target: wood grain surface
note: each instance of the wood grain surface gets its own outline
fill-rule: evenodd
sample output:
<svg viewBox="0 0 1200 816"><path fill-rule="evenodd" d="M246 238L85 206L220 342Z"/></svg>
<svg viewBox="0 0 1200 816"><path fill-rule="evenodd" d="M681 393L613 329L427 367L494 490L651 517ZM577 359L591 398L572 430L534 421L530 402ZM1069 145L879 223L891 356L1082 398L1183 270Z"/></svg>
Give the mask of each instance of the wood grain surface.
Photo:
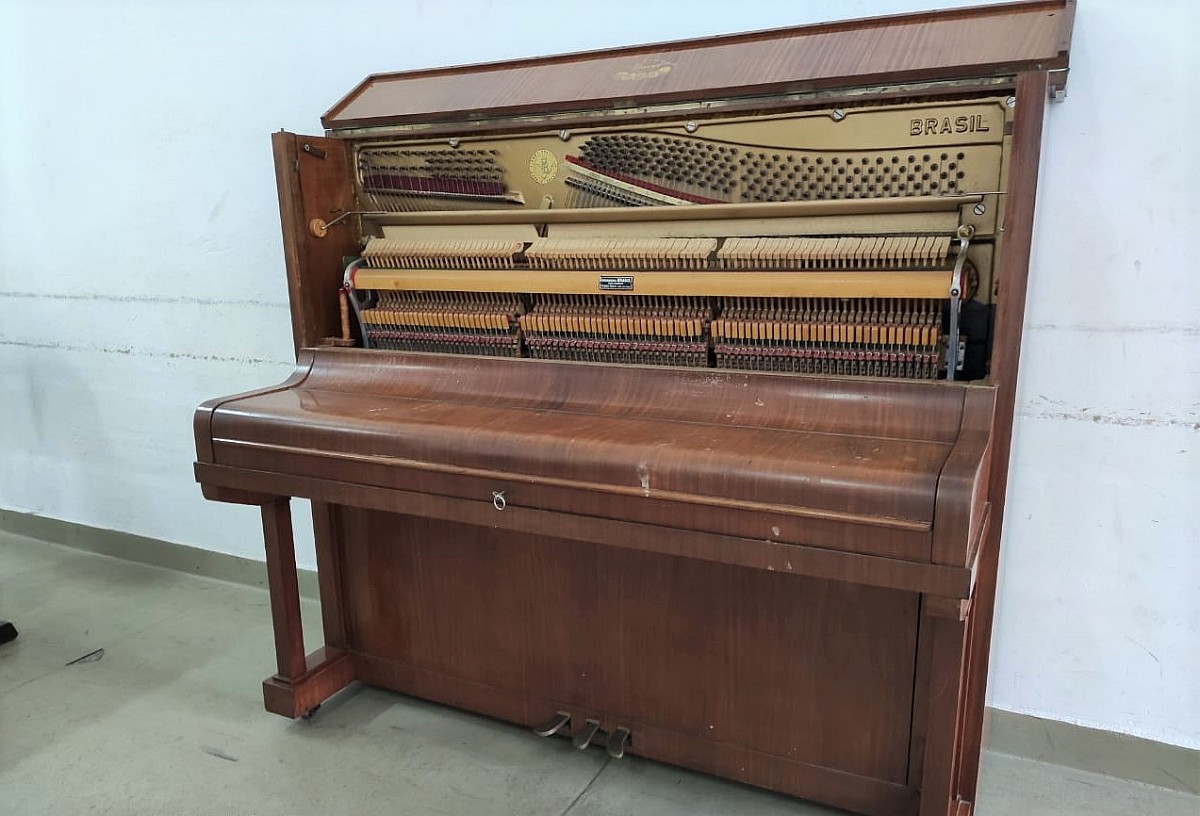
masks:
<svg viewBox="0 0 1200 816"><path fill-rule="evenodd" d="M1074 0L1041 0L929 13L920 13L569 55L370 76L321 117L327 129L552 113L619 106L632 108L654 104L799 92L832 87L1012 75L1035 67L1040 70L1066 68Z"/></svg>
<svg viewBox="0 0 1200 816"><path fill-rule="evenodd" d="M947 383L855 380L752 373L681 370L326 349L314 352L295 386L222 402L199 429L217 464L484 500L501 491L511 505L617 518L926 560L930 559L934 514L940 516L946 558L965 565L970 526L982 512L978 486L990 417L990 389ZM938 487L950 462L955 487ZM963 404L968 394L975 408L964 427Z"/></svg>
<svg viewBox="0 0 1200 816"><path fill-rule="evenodd" d="M370 666L390 685L532 725L560 710L599 720L605 730L626 726L635 734L630 750L640 754L643 734L651 752L657 743L704 744L706 756L735 778L753 781L774 758L793 764L904 786L907 765L918 599L911 593L725 566L683 558L377 512L346 511L345 577L349 585L371 588L354 594L347 604L356 653L370 655ZM751 746L759 760L737 771L730 759L746 754L736 746ZM774 781L784 790L802 787L783 773Z"/></svg>
<svg viewBox="0 0 1200 816"><path fill-rule="evenodd" d="M298 367L278 386L206 402L195 413L196 477L209 499L261 506L278 669L262 686L267 710L300 717L356 679L530 726L564 710L576 732L588 720L632 731L628 751L874 816L968 816L974 802L1045 98L1064 84L1075 0L1036 0L564 56L369 77L324 117L325 126L353 138L358 127L419 125L423 134L546 127L547 117L596 125L615 107L671 105L675 117L717 108L746 114L799 109L810 91L860 104L945 91L1016 95L1003 150L1005 195L995 200L997 307L989 379L973 384L589 364L316 347L340 330L336 296L343 257L359 250L352 220L317 238L308 223L354 210L354 140L275 134L273 141ZM289 497L312 499L325 646L304 654ZM420 228L460 216L436 212L411 219ZM810 210L868 205L808 202L786 206ZM930 206L919 199L871 208ZM754 219L756 204L729 217ZM481 220L529 219L504 212ZM680 217L652 207L647 218Z"/></svg>

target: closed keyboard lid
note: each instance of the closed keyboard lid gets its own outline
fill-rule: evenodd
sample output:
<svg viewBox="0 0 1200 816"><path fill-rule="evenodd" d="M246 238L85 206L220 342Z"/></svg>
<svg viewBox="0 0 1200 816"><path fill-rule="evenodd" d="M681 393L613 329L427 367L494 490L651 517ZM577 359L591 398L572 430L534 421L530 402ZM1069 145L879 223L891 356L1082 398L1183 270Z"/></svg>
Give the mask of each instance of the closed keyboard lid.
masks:
<svg viewBox="0 0 1200 816"><path fill-rule="evenodd" d="M481 479L509 480L531 487L523 495L535 497L537 486L591 490L614 498L614 514L623 502L662 498L688 505L760 509L916 531L931 529L939 475L959 434L964 388L953 384L824 378L742 372L613 366L341 349L317 352L308 378L289 388L226 401L213 410L210 429L215 463L285 471L298 455L341 463L340 477L370 482L386 466Z"/></svg>

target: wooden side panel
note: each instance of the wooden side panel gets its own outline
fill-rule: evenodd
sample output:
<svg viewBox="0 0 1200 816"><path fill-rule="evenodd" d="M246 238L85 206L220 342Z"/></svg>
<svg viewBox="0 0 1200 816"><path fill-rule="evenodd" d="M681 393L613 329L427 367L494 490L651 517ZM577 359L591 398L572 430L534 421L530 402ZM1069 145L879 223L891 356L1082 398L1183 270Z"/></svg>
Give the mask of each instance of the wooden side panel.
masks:
<svg viewBox="0 0 1200 816"><path fill-rule="evenodd" d="M996 387L996 407L992 429L992 453L989 480L990 524L982 541L974 596L972 637L968 656L970 681L965 691L964 713L965 721L959 789L963 799L973 800L977 782L986 684L999 564L1002 522L1006 496L1021 340L1025 309L1043 123L1048 85L1047 73L1025 73L1019 77L1005 209L1004 235L998 269L1002 288L996 323L997 343L993 352L991 378Z"/></svg>
<svg viewBox="0 0 1200 816"><path fill-rule="evenodd" d="M994 389L986 387L972 387L965 392L963 419L958 439L943 468L939 478L935 511L932 559L934 563L968 566L984 515L991 453L991 426L993 421L995 396Z"/></svg>
<svg viewBox="0 0 1200 816"><path fill-rule="evenodd" d="M340 317L337 293L343 277L342 257L357 252L357 238L352 220L331 228L325 238L316 237L309 229L309 222L318 218L327 222L354 208L350 145L342 140L320 137L300 136L282 131L272 135L294 340L297 349L319 345L322 337L340 336Z"/></svg>
<svg viewBox="0 0 1200 816"><path fill-rule="evenodd" d="M406 683L422 673L444 676L451 685L493 688L513 698L542 699L544 711L516 705L502 712L530 725L559 709L601 719L605 728L630 727L636 752L639 727L904 786L907 764L918 603L916 594L606 547L583 542L344 508L347 548L344 567L348 583L359 589L347 601L354 652L410 668ZM460 692L459 704L472 703L468 690Z"/></svg>
<svg viewBox="0 0 1200 816"><path fill-rule="evenodd" d="M960 720L963 706L962 691L964 656L966 644L966 623L954 616L947 617L934 612L931 603L926 603L925 625L929 626L931 672L929 681L925 755L922 771L920 816L946 816L950 806L957 798L957 775L960 758Z"/></svg>

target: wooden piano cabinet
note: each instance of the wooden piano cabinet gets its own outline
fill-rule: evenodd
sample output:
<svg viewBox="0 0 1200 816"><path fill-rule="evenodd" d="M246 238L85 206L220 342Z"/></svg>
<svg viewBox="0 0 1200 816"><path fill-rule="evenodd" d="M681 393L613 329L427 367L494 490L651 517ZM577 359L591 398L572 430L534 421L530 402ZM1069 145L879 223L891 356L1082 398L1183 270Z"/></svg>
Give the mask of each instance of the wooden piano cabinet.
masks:
<svg viewBox="0 0 1200 816"><path fill-rule="evenodd" d="M562 711L571 714L571 733L593 719L606 734L625 727L632 735L626 751L860 812L881 815L942 813L928 803L953 799L963 717L964 652L969 641L970 584L939 584L951 594L918 591L940 583L900 568L891 575L857 570L854 560L836 561L830 577L806 574L805 547L789 547L794 562L732 565L725 560L639 548L670 531L650 525L621 546L608 546L605 519L554 513L549 521L519 509L457 499L441 510L431 501L416 507L435 516L413 515L395 493L313 481L288 484L267 473L198 466L208 496L262 506L279 671L263 683L266 709L290 717L303 716L355 679L531 727ZM287 485L291 494L312 497L326 645L304 658L288 499L265 492ZM731 550L749 542L726 536L715 540Z"/></svg>
<svg viewBox="0 0 1200 816"><path fill-rule="evenodd" d="M621 726L633 733L627 751L869 813L916 812L908 774L918 640L921 624L921 594L588 543L581 541L340 506L333 511L343 520L337 544L345 586L355 590L342 598L356 676L367 682L533 727L561 710L572 713L572 731L594 718L606 734Z"/></svg>
<svg viewBox="0 0 1200 816"><path fill-rule="evenodd" d="M196 477L207 499L261 508L277 669L263 684L265 708L287 717L305 716L356 680L534 728L550 721L574 741L659 760L872 816L970 816L974 806L1045 98L1065 91L1074 0L1029 1L524 61L370 76L323 117L327 136L272 136L298 368L283 384L204 403L195 413ZM311 501L324 643L315 649L303 642L290 498ZM958 323L960 298L995 320L984 342ZM975 362L967 382L953 382L960 337ZM654 291L677 266L674 288L704 279L704 291ZM703 178L669 173L729 160ZM341 303L356 311L348 339ZM767 274L772 290L745 289Z"/></svg>

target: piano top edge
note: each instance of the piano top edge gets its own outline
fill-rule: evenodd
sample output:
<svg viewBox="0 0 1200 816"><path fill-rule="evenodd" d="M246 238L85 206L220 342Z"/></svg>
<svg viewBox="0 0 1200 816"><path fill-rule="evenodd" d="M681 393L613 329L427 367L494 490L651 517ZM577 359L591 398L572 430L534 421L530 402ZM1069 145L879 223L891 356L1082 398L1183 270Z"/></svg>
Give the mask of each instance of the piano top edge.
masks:
<svg viewBox="0 0 1200 816"><path fill-rule="evenodd" d="M1010 76L1025 70L1067 69L1075 0L1034 0L1023 2L834 22L706 38L480 64L373 74L362 81L323 115L322 124L331 131L375 125L476 119L483 115L506 116L624 107L695 100L698 95L727 97L874 84Z"/></svg>

